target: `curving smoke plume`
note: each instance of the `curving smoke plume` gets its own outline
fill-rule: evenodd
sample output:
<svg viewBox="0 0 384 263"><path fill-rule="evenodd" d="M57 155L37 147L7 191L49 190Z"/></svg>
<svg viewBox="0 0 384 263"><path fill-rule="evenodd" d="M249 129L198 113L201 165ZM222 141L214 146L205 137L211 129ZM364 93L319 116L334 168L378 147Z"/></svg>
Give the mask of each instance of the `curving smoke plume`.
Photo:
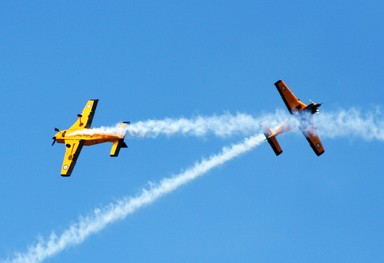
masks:
<svg viewBox="0 0 384 263"><path fill-rule="evenodd" d="M251 150L263 142L265 139L263 135L259 135L246 139L242 142L227 148L223 148L221 152L197 163L192 167L173 177L163 179L157 184L153 184L147 189L143 189L141 193L134 197L126 197L116 202L110 204L102 208L95 209L93 214L86 217L82 217L78 222L70 226L61 234L52 233L47 239L40 240L36 244L32 245L23 253L16 253L14 257L3 261L9 263L35 263L40 262L59 253L69 247L82 243L91 235L97 233L118 220L122 220L139 209L152 203L161 197L173 191L179 187L205 174L214 168L219 166L238 156Z"/></svg>

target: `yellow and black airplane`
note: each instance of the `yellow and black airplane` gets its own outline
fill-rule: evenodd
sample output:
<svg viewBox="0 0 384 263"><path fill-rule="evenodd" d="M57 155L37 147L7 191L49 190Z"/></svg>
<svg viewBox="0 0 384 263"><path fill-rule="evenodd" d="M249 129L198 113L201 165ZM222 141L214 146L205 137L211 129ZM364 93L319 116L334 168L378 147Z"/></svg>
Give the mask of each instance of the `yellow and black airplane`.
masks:
<svg viewBox="0 0 384 263"><path fill-rule="evenodd" d="M300 124L299 128L306 138L314 152L319 156L324 153L324 149L314 126L312 118L312 115L319 112L318 108L321 106L321 103L312 102L308 105L305 104L298 99L291 91L285 83L281 79L275 83L275 85L281 96L290 113L298 118ZM286 132L292 129L286 122L284 122L273 132L267 127L265 127L264 135L265 135L269 144L270 144L276 155L282 154L282 150L276 138L276 136Z"/></svg>
<svg viewBox="0 0 384 263"><path fill-rule="evenodd" d="M93 100L89 100L85 106L81 114L78 114L78 119L68 130L60 130L55 128L56 133L53 139L52 146L56 142L65 144L66 149L61 171L61 176L70 176L74 168L80 153L83 146L89 146L106 142L113 142L110 154L111 157L117 157L121 148L127 148L127 145L124 141L125 134L124 127L130 122L121 122L119 133L105 133L89 132L98 102L98 99Z"/></svg>

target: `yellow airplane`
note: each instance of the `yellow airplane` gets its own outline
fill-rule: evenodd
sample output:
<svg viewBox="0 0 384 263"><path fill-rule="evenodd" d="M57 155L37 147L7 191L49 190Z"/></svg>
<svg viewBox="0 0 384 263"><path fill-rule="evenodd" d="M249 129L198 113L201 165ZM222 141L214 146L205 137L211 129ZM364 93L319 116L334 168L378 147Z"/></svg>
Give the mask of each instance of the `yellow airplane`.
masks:
<svg viewBox="0 0 384 263"><path fill-rule="evenodd" d="M82 148L84 145L89 146L106 142L113 142L110 154L111 157L117 157L121 148L126 148L128 147L124 140L125 135L124 128L130 122L122 122L120 125L120 129L119 133L111 134L89 132L98 102L98 98L94 100L89 100L85 106L81 114L78 114L78 119L68 130L60 130L55 128L56 133L53 139L52 146L56 142L65 144L66 149L61 171L61 176L70 176L74 168Z"/></svg>
<svg viewBox="0 0 384 263"><path fill-rule="evenodd" d="M275 85L281 96L290 113L298 118L300 125L299 127L302 132L306 138L314 152L319 156L324 153L324 149L314 126L312 118L312 115L319 112L318 108L321 106L321 103L312 102L308 105L305 104L298 99L291 91L285 83L281 79L275 83ZM269 144L270 144L276 155L282 154L282 150L276 138L276 136L286 132L292 129L287 123L283 122L273 133L268 127L263 128L265 129L264 134Z"/></svg>

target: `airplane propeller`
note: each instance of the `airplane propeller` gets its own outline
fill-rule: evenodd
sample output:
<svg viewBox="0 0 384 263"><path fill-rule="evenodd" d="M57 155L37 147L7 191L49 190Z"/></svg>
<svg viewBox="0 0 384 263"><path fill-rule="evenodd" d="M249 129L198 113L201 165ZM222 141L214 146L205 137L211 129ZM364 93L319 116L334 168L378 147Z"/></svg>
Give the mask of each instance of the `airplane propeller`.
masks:
<svg viewBox="0 0 384 263"><path fill-rule="evenodd" d="M323 104L321 103L316 103L316 114L319 115L320 113L319 107Z"/></svg>
<svg viewBox="0 0 384 263"><path fill-rule="evenodd" d="M317 109L317 113L319 116L320 112L320 111L321 110ZM323 103L318 103L319 107L318 105L319 108L322 104Z"/></svg>
<svg viewBox="0 0 384 263"><path fill-rule="evenodd" d="M52 146L56 143L56 137L55 136L51 138L53 139ZM57 132L59 132L61 131L57 128L55 128L53 129Z"/></svg>

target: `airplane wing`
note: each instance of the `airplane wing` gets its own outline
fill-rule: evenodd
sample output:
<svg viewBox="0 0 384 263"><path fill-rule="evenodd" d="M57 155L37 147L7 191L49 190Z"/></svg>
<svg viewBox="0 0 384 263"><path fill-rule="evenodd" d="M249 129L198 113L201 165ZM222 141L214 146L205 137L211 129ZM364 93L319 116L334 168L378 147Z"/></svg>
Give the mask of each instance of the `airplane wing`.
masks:
<svg viewBox="0 0 384 263"><path fill-rule="evenodd" d="M88 128L90 128L96 109L98 103L98 99L94 99L96 100L89 100L85 106L81 114L78 119L69 129L70 130L78 130Z"/></svg>
<svg viewBox="0 0 384 263"><path fill-rule="evenodd" d="M70 141L65 141L66 149L61 172L61 176L70 176L75 166L78 157L84 144L84 140L76 141L72 140Z"/></svg>
<svg viewBox="0 0 384 263"><path fill-rule="evenodd" d="M325 152L323 151L325 151L318 135L317 134L315 129L313 125L312 124L310 125L305 127L301 127L301 129L303 133L310 145L313 150L316 154L318 156L319 156Z"/></svg>
<svg viewBox="0 0 384 263"><path fill-rule="evenodd" d="M302 102L295 96L284 82L285 81L280 80L276 82L275 85L279 92L284 102L288 109L291 114L295 111L298 111L306 107L307 105Z"/></svg>

